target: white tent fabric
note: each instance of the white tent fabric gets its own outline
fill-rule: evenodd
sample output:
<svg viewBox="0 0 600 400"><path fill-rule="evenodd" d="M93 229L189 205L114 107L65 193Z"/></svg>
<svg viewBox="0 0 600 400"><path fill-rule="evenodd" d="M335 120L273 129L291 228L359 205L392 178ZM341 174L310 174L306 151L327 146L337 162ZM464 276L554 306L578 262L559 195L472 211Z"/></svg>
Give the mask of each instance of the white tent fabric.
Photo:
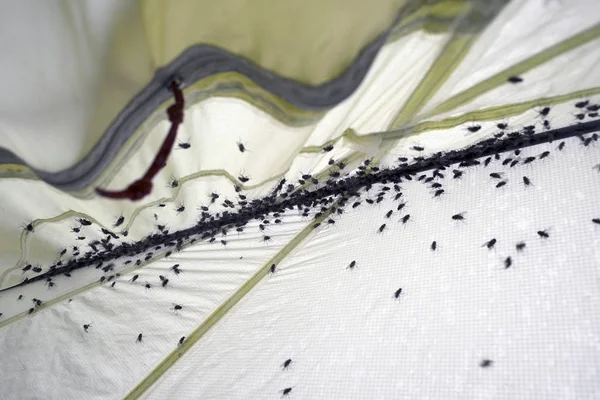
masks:
<svg viewBox="0 0 600 400"><path fill-rule="evenodd" d="M599 174L594 168L600 161L597 141L581 145L590 135L565 139L565 150L557 150L560 141L524 148L516 158L521 164L511 168L498 160L466 170L462 179L452 179L451 167L444 174L445 196L433 199L431 189L416 180L402 183L404 210L393 197L367 206L380 184L362 195L360 207L346 206L343 215L323 216L320 228L314 230L316 207L305 217L297 210L250 221L240 233L231 228L212 243L201 240L165 257L166 247L114 260L114 271L84 268L53 278L53 288L44 280L16 287L24 279L48 272L51 265L89 250L87 243L107 237L102 228L115 233L113 243L135 243L164 225L171 233L195 226L203 205L223 213L223 199L236 199L235 183L251 201L271 193L283 177L292 184L308 173L324 181L332 170L329 159L346 162L349 174L367 158L382 168L398 166L397 157L424 157L472 146L498 133L499 122L516 132L531 124L539 133L599 120L592 110L577 108L573 103L600 104L600 19L595 1L538 1L498 2L434 2L422 5L415 14L431 12L433 24L449 24L449 30L411 29L412 16L399 19L359 86L348 98L325 112L276 101L257 90L245 96L227 93L211 76L185 85L185 119L176 139L190 148L177 147L154 182L153 193L137 203L90 196L94 185L118 191L142 176L159 149L170 126L163 111L172 101L162 102L125 141L112 162L87 189L63 191L35 177L32 171L59 172L74 166L97 144L110 123L165 63L103 64L108 54L120 54L114 37L143 30L141 2L34 3L26 1L7 5L0 18L5 33L20 29L16 15L38 27L15 42L0 34L0 49L16 58L0 67L7 95L0 100L0 145L27 163L5 163L0 180L0 399L140 398L279 398L288 387L290 398L530 398L592 399L600 397L599 302L600 227L589 220L598 218ZM105 73L124 73L117 65L132 73L117 97L111 99ZM394 18L382 11L376 16L381 32ZM502 172L507 187L497 188L491 172ZM492 20L480 33L476 28L481 15ZM493 251L481 246L493 237L498 239ZM243 86L249 84L241 74L231 79ZM483 358L494 361L488 369L479 367ZM508 76L520 76L522 83L507 83ZM521 253L514 246L522 240L528 245ZM380 34L365 26L365 38ZM464 211L465 222L449 218ZM522 164L528 156L536 156L536 162ZM211 192L220 196L211 206ZM449 15L432 12L438 6ZM536 232L548 231L546 241ZM45 303L36 308L32 298ZM290 368L280 367L290 357ZM159 276L169 278L165 288ZM403 287L399 300L393 293Z"/></svg>
<svg viewBox="0 0 600 400"><path fill-rule="evenodd" d="M500 195L487 174L502 167L500 162L467 172L444 199L432 199L429 190L417 182L403 184L407 206L387 220L383 215L390 209L395 211L398 202L388 199L377 206L349 211L333 225L315 233L299 251L280 264L278 273L266 279L172 368L149 390L147 398L278 398L278 390L292 386L294 398L373 398L390 399L441 398L479 399L483 398L592 399L600 396L598 357L600 300L597 295L600 257L600 227L591 225L589 215L598 215L598 204L587 200L600 196L597 173L590 168L599 161L599 149L578 150L579 139L570 139L563 153L556 152L552 160L506 172L509 185ZM524 150L523 157L556 150L557 142ZM498 242L492 252L481 245L495 237ZM478 366L483 358L495 362L489 371ZM545 229L551 234L548 241L539 238L535 231ZM465 211L465 223L451 220L452 215ZM279 364L291 357L293 366L284 372ZM515 245L522 240L528 245L522 253L515 251ZM529 176L534 186L523 186L522 175ZM412 217L405 226L398 222L407 212ZM404 288L399 301L392 298L398 287ZM513 265L505 270L504 259L512 255ZM389 227L381 235L377 229L384 221ZM434 239L438 246L435 252L429 249ZM357 261L354 270L347 269L352 260ZM572 243L567 248L555 243Z"/></svg>
<svg viewBox="0 0 600 400"><path fill-rule="evenodd" d="M598 297L599 229L588 222L590 214L597 216L597 204L585 200L598 197L597 172L589 168L599 161L598 148L580 150L579 138L568 140L563 152L554 151L558 142L524 150L524 157L552 149L554 158L508 171L509 187L500 194L488 172L502 170L501 162L467 172L445 199L432 199L429 191L419 183L404 184L407 208L387 221L382 215L399 203L388 200L375 207L352 209L333 225L312 234L304 246L279 264L277 273L265 279L147 391L147 398L277 398L279 389L294 387L295 398L513 398L594 398L598 396ZM187 336L256 271L256 266L265 264L307 223L293 213L279 226L268 229L274 242L258 247L261 237L255 224L248 226L248 232L230 239L226 248L219 244L200 244L134 272L140 276L137 283L129 283L131 274L122 277L113 289L106 285L86 291L3 329L3 393L34 399L41 392L48 398L121 398L175 348L181 336ZM494 361L492 370L482 370L477 364L486 357ZM173 281L166 289L157 287L159 273ZM450 220L450 215L467 210L465 223ZM481 245L494 237L499 241L492 252ZM279 364L292 357L292 368L283 372ZM177 262L183 272L177 277L168 269ZM406 212L413 218L404 226L397 221ZM528 244L522 254L513 248L520 240ZM399 302L392 297L399 286L405 289ZM546 242L535 231L545 229L551 234ZM534 182L530 188L521 183L523 173ZM380 235L376 228L385 221L390 227ZM505 270L504 259L513 256L513 265ZM185 308L175 315L173 304L181 304ZM429 250L432 239L437 241L438 251ZM143 343L134 343L139 332L144 333ZM155 287L144 291L144 283L151 282ZM353 259L357 264L354 270L346 269ZM80 327L92 323L87 335Z"/></svg>

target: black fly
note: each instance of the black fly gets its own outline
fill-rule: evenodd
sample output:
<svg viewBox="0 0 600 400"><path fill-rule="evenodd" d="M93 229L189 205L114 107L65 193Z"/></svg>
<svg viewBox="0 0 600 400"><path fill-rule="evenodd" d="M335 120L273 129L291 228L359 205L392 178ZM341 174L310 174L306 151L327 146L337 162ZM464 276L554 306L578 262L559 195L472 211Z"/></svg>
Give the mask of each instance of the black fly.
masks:
<svg viewBox="0 0 600 400"><path fill-rule="evenodd" d="M540 237L544 239L549 238L549 235L546 230L541 230L536 233L540 236Z"/></svg>
<svg viewBox="0 0 600 400"><path fill-rule="evenodd" d="M523 78L522 78L518 76L511 76L506 80L509 82L515 84L519 83L523 81Z"/></svg>
<svg viewBox="0 0 600 400"><path fill-rule="evenodd" d="M284 370L287 369L292 362L292 359L287 359L282 365Z"/></svg>
<svg viewBox="0 0 600 400"><path fill-rule="evenodd" d="M237 178L243 183L245 183L249 181L250 179L249 177L242 175L241 175Z"/></svg>
<svg viewBox="0 0 600 400"><path fill-rule="evenodd" d="M551 128L550 121L546 120L543 120L543 125L546 130L550 130Z"/></svg>
<svg viewBox="0 0 600 400"><path fill-rule="evenodd" d="M159 275L159 277L161 281L161 285L162 287L166 287L169 281L169 279L161 275Z"/></svg>
<svg viewBox="0 0 600 400"><path fill-rule="evenodd" d="M437 243L438 242L434 241L432 242L430 247L432 251L436 251L437 247Z"/></svg>
<svg viewBox="0 0 600 400"><path fill-rule="evenodd" d="M121 225L124 221L125 220L124 216L120 215L122 216L119 216L113 225L113 227L117 227Z"/></svg>
<svg viewBox="0 0 600 400"><path fill-rule="evenodd" d="M142 342L143 334L141 333L137 336L136 343L140 343Z"/></svg>
<svg viewBox="0 0 600 400"><path fill-rule="evenodd" d="M402 292L402 288L399 288L399 289L395 291L394 296L397 300L399 298Z"/></svg>
<svg viewBox="0 0 600 400"><path fill-rule="evenodd" d="M492 249L496 243L498 241L494 238L484 244L483 246L485 246L489 249Z"/></svg>
<svg viewBox="0 0 600 400"><path fill-rule="evenodd" d="M538 111L538 114L543 117L547 116L550 112L551 108L549 107L545 107Z"/></svg>
<svg viewBox="0 0 600 400"><path fill-rule="evenodd" d="M510 256L508 257L504 260L504 263L505 269L509 268L512 264L512 260Z"/></svg>
<svg viewBox="0 0 600 400"><path fill-rule="evenodd" d="M183 308L184 307L178 304L174 304L173 308L170 310L173 310L175 314L178 314L178 311L182 310Z"/></svg>
<svg viewBox="0 0 600 400"><path fill-rule="evenodd" d="M464 211L463 213L459 213L452 216L452 220L463 221L464 219Z"/></svg>

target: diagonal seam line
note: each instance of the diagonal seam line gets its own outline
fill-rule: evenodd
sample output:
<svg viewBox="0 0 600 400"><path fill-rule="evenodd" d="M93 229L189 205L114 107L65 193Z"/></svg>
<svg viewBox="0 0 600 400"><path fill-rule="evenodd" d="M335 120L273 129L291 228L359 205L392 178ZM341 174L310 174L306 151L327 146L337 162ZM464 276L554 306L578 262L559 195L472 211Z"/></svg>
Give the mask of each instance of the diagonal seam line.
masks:
<svg viewBox="0 0 600 400"><path fill-rule="evenodd" d="M491 77L445 101L422 118L426 118L450 111L499 86L506 83L506 81L510 76L522 74L556 57L574 49L600 37L600 24L597 24L572 37L554 45L533 56L528 58L517 64Z"/></svg>
<svg viewBox="0 0 600 400"><path fill-rule="evenodd" d="M471 47L476 37L465 37L461 36L454 36L445 47L443 51L434 62L433 67L429 69L409 99L396 115L389 126L391 128L397 127L408 121L422 109L429 99L431 99L464 58Z"/></svg>
<svg viewBox="0 0 600 400"><path fill-rule="evenodd" d="M459 125L469 122L497 120L521 114L537 106L544 106L560 104L572 100L600 94L600 87L595 87L557 96L540 98L520 103L516 103L484 109L474 111L437 121L429 121L408 127L390 131L369 133L375 135L379 134L383 136L382 141L394 140L415 135L427 131L452 128Z"/></svg>
<svg viewBox="0 0 600 400"><path fill-rule="evenodd" d="M259 270L248 280L230 297L206 318L192 333L186 337L185 341L158 364L152 372L145 378L129 393L123 398L126 400L132 400L140 398L144 392L150 388L174 363L196 343L225 315L269 273L271 264L278 264L296 247L314 230L313 224L321 222L331 214L331 209L337 205L340 201L336 201L331 206L319 219L310 221L308 225L274 256Z"/></svg>

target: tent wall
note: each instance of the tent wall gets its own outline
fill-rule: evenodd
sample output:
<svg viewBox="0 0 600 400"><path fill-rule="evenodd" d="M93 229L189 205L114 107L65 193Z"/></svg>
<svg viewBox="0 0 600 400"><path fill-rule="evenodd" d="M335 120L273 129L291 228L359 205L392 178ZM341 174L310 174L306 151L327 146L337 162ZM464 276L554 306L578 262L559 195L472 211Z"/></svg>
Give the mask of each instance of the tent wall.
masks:
<svg viewBox="0 0 600 400"><path fill-rule="evenodd" d="M35 1L25 1L5 6L2 17L4 37L0 50L12 56L4 64L2 81L16 97L2 106L6 112L0 132L0 140L5 150L0 161L4 164L22 164L31 166L39 177L66 190L81 190L94 181L132 134L163 103L171 98L167 87L169 80L178 75L192 83L217 73L234 72L250 77L265 91L293 98L296 92L314 92L313 97L325 99L332 97L326 105L313 104L313 107L330 108L352 92L359 83L385 38L377 39L394 21L403 1L380 0L376 8L359 1L293 2L262 1L258 2L233 1L226 7L211 2L149 0L144 1L106 2L101 5L89 1L50 2L39 8ZM312 100L298 98L297 108L310 108ZM21 36L23 23L36 26L36 30ZM269 31L286 26L281 35L268 35ZM336 85L327 84L344 73L346 78ZM112 146L111 155L105 154L108 146ZM77 185L75 177L84 182Z"/></svg>
<svg viewBox="0 0 600 400"><path fill-rule="evenodd" d="M83 268L58 276L17 287L25 279L36 279L90 249L89 241L111 238L114 244L135 243L157 232L177 232L197 225L202 206L223 213L225 199L240 201L237 185L249 201L268 195L283 180L296 185L305 173L318 178L322 187L333 172L352 173L367 159L381 169L397 167L399 157L425 157L470 148L501 133L526 138L524 126L543 134L558 129L577 131L599 123L598 113L575 104L600 105L599 48L600 22L594 1L381 1L375 6L360 2L235 2L216 10L209 1L9 2L0 14L0 51L11 56L0 67L5 96L0 101L0 319L0 397L120 398L124 396L233 398L281 396L280 390L291 386L295 397L487 397L598 398L596 339L598 232L596 225L598 143L591 134L566 140L562 152L556 142L523 149L515 167L497 162L469 169L460 180L445 171L443 198L432 199L432 188L415 182L403 184L407 205L401 214L389 197L373 206L347 207L345 215L315 217L320 207L249 223L241 233L231 228L166 256L164 246L113 260L115 269ZM145 173L170 128L164 110L174 102L166 84L175 76L184 76L185 119L166 167L156 176L152 193L140 202L115 201L93 196L95 187L120 190ZM501 171L508 180L500 189L488 173ZM481 246L493 237L499 242L492 252ZM491 369L478 367L482 358L495 360ZM452 221L449 216L465 211L466 222ZM295 362L284 372L280 365L289 356ZM521 254L513 247L521 240L528 244ZM399 286L405 290L399 301L392 298ZM35 298L45 303L30 313ZM548 241L537 236L541 230L549 231ZM352 259L358 261L355 270L345 269ZM266 34L286 27L281 35ZM163 289L160 276L170 279ZM181 275L170 268L179 263ZM440 248L429 251L434 239ZM410 213L408 224L398 221Z"/></svg>
<svg viewBox="0 0 600 400"><path fill-rule="evenodd" d="M550 151L550 157L512 168L501 164L512 152L486 166L467 168L462 179L453 179L450 173L442 180L447 192L443 198L433 198L430 188L417 181L403 183L403 198L396 202L391 195L383 202L369 207L364 200L379 193L378 185L362 196L363 206L349 209L336 223L310 233L303 243L277 263L276 274L268 273L270 262L308 223L295 212L285 213L282 224L267 229L273 240L265 245L257 222L250 224L244 233L227 237L227 245L202 243L120 277L113 289L107 284L91 289L4 327L0 346L3 355L2 386L8 394L46 393L50 397L123 398L142 378L151 378L144 397L275 398L283 388L291 387L298 398L335 397L425 398L430 397L495 398L526 397L579 399L597 397L597 312L599 228L590 221L598 216L596 204L588 200L598 197L598 147L584 147L577 137L565 141L564 150L557 150L558 142L523 149L521 159ZM228 313L217 312L261 267L267 274ZM508 184L498 189L489 172L502 172ZM178 340L185 335L187 353L178 357ZM400 202L408 203L403 210L386 219L387 210L395 210ZM165 288L160 287L158 275L167 275L171 283ZM489 370L478 366L484 358L494 361ZM292 368L283 372L280 364L292 357ZM451 216L464 211L465 221L452 221ZM489 251L484 243L496 237L498 243ZM174 263L180 264L181 274L176 276L170 269ZM526 248L519 253L514 246L523 240ZM175 303L185 306L177 315L172 310ZM544 240L536 232L545 229L550 237ZM405 225L399 221L406 213L412 216ZM403 293L397 301L393 294L401 286ZM529 177L533 185L524 186L522 176ZM173 361L152 370L171 355ZM382 234L377 231L382 222L388 225ZM436 251L429 250L432 240L438 242ZM143 343L136 343L137 334L143 333ZM506 257L512 257L512 265L506 269ZM87 334L81 327L93 323ZM355 269L347 268L354 259Z"/></svg>

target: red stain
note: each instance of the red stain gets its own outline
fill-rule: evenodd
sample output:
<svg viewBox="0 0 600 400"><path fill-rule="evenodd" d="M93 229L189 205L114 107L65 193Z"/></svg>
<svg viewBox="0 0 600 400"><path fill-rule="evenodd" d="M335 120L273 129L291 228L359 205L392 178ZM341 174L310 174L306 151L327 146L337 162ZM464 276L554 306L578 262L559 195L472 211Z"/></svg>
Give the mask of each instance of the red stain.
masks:
<svg viewBox="0 0 600 400"><path fill-rule="evenodd" d="M129 185L126 190L118 191L110 191L96 188L96 191L100 196L115 199L129 199L133 201L139 200L151 193L153 185L152 180L166 165L167 160L172 150L176 138L179 125L183 122L184 112L184 99L183 94L177 83L172 82L171 86L176 102L167 109L167 113L171 126L169 132L162 145L153 162L143 177Z"/></svg>

